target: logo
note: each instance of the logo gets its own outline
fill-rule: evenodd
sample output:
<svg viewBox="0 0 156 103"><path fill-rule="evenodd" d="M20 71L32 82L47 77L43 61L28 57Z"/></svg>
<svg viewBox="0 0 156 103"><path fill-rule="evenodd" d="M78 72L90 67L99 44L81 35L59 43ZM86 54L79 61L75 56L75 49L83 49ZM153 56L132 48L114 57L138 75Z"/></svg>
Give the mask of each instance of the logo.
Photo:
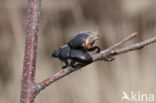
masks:
<svg viewBox="0 0 156 103"><path fill-rule="evenodd" d="M131 91L129 95L124 91L122 91L122 95L121 100L125 100L133 102L153 102L154 100L154 94L150 94L142 93L139 91L136 92L132 91Z"/></svg>

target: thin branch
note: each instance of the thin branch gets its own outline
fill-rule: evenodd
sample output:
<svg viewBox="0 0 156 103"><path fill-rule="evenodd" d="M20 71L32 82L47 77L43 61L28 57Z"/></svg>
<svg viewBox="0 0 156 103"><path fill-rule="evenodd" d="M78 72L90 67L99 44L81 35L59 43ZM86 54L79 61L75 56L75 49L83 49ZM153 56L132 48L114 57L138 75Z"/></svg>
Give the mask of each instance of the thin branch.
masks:
<svg viewBox="0 0 156 103"><path fill-rule="evenodd" d="M51 84L59 79L64 78L62 77L66 76L71 73L80 69L85 66L87 66L83 64L79 64L78 63L77 68L74 68L70 67L70 66L64 69L48 78L37 84L38 86L38 90L39 92ZM115 50L114 49L118 48L120 46L136 36L137 33L135 33L137 32L133 33L124 39L110 47L110 48L100 52L101 53L96 54L92 56L93 60L94 63L95 61L105 59L111 56L115 55L115 53L110 52Z"/></svg>
<svg viewBox="0 0 156 103"><path fill-rule="evenodd" d="M29 0L28 2L27 19L27 24L26 41L25 49L24 64L23 68L22 83L21 92L20 103L33 103L36 95L36 89L37 89L34 79L35 81L35 75L36 67L37 47L38 34L39 24L38 26L39 20L40 8L41 0Z"/></svg>
<svg viewBox="0 0 156 103"><path fill-rule="evenodd" d="M115 49L116 48L117 48L125 43L130 40L134 38L135 36L136 38L137 32L135 32L131 34L124 39L114 45L109 48L111 50Z"/></svg>
<svg viewBox="0 0 156 103"><path fill-rule="evenodd" d="M131 51L141 49L150 44L156 42L156 37L152 37L154 38L151 38L142 42L137 43L127 47L117 50L115 50L111 51L111 54L109 54L113 56L125 53Z"/></svg>
<svg viewBox="0 0 156 103"><path fill-rule="evenodd" d="M109 48L100 52L100 53L93 55L93 61L99 60L103 59L101 60L105 60L109 57L107 56L110 55L111 51L119 47L128 41L134 38L135 36L136 38L137 32L135 32L131 34L119 42L115 44Z"/></svg>

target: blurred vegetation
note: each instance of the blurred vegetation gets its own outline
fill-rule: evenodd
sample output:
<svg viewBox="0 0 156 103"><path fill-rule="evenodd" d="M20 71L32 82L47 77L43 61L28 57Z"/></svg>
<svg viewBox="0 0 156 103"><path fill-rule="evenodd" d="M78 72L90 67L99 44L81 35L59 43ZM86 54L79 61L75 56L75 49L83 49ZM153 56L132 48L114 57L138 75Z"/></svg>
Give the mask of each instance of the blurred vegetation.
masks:
<svg viewBox="0 0 156 103"><path fill-rule="evenodd" d="M136 31L139 33L138 37L126 45L141 41L156 35L156 0L60 0L42 0L40 22L40 26L38 50L38 56L36 76L36 80L40 81L60 70L63 64L57 59L51 57L52 50L58 49L62 45L66 43L71 36L82 31L98 31L102 36L100 40L95 43L104 49L125 37L129 34ZM142 50L133 52L119 56L112 62L107 62L101 61L92 64L79 71L76 72L60 80L47 88L37 96L36 103L44 103L42 102L51 103L51 102L58 103L120 103L125 102L120 100L121 95L121 91L140 91L146 93L152 93L156 94L156 87L155 89L156 81L156 71L155 67L156 55L155 53L156 49L156 44L153 44ZM0 103L15 103L19 102L22 71L23 63L26 27L26 15L27 1L15 0L1 0L0 9L0 74Z"/></svg>

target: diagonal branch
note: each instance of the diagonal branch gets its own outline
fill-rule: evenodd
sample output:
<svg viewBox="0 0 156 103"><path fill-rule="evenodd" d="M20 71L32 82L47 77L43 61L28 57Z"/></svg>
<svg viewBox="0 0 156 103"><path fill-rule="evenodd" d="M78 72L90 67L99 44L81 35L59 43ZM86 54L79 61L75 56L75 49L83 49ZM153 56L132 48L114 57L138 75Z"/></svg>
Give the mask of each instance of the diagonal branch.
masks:
<svg viewBox="0 0 156 103"><path fill-rule="evenodd" d="M131 34L119 42L115 44L109 48L100 52L100 53L93 55L93 61L99 60L103 59L101 60L105 60L109 57L107 56L112 56L110 54L112 50L113 50L119 47L128 41L134 38L135 36L136 38L137 32L135 32Z"/></svg>
<svg viewBox="0 0 156 103"><path fill-rule="evenodd" d="M130 40L137 36L137 32L135 32L131 34L124 39L110 47L109 49L112 50L119 47L120 46Z"/></svg>
<svg viewBox="0 0 156 103"><path fill-rule="evenodd" d="M141 49L150 44L156 42L156 37L152 37L154 38L151 38L142 42L134 44L130 46L117 50L115 50L111 51L111 55L113 56L122 54L123 53L124 53L135 50Z"/></svg>

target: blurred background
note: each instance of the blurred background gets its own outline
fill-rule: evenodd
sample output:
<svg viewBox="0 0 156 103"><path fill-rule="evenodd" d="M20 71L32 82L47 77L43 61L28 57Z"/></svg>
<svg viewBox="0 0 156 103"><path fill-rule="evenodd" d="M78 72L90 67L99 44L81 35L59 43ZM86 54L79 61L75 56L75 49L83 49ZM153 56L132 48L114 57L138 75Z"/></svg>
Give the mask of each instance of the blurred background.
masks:
<svg viewBox="0 0 156 103"><path fill-rule="evenodd" d="M122 39L133 32L138 32L139 35L134 39L123 46L125 46L156 36L156 0L42 0L40 23L38 51L37 63L36 80L38 82L61 70L63 63L58 60L60 59L51 58L51 53L62 45L65 44L70 37L82 31L89 31L94 32L96 31L103 36L94 44L101 47L101 49L105 49ZM75 72L51 85L39 94L34 102L39 103L113 103L125 103L128 101L121 101L122 94L122 90L130 94L131 91L150 94L151 93L156 95L156 63L155 65L156 57L156 43L148 46L141 50L127 53L123 55L117 56L115 60L111 62L100 61L91 64L81 70ZM20 92L23 63L25 41L26 25L26 18L27 0L1 0L0 7L0 103L19 103L20 97Z"/></svg>

